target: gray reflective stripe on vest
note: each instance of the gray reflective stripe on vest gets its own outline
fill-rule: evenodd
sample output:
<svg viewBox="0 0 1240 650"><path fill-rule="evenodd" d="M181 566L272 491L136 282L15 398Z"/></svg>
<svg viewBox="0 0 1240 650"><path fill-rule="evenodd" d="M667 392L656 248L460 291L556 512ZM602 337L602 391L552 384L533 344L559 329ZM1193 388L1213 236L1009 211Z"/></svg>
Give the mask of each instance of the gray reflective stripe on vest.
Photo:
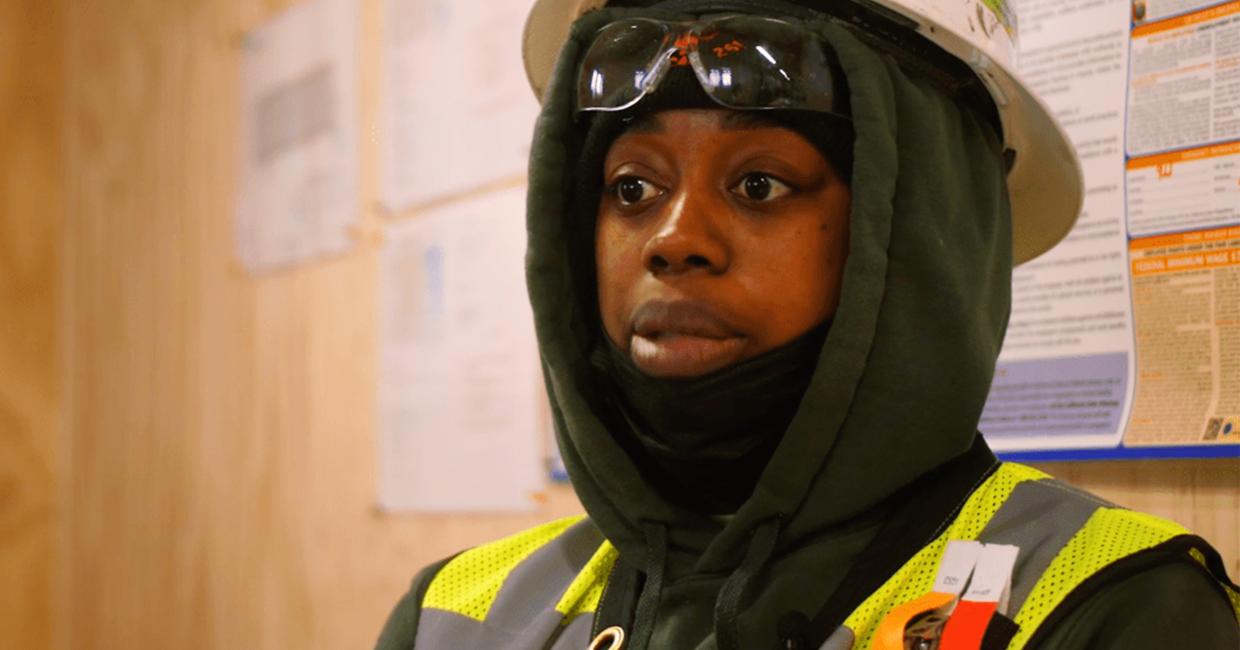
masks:
<svg viewBox="0 0 1240 650"><path fill-rule="evenodd" d="M1008 544L1020 547L1013 573L1011 593L1007 614L1012 617L1018 612L1037 582L1058 554L1099 508L1113 505L1053 479L1043 479L1019 483L987 524L977 539L984 543Z"/></svg>
<svg viewBox="0 0 1240 650"><path fill-rule="evenodd" d="M424 608L421 613L414 647L418 650L460 650L466 648L502 648L506 650L546 650L551 639L556 640L551 650L586 648L592 616L579 616L567 625L555 607L566 590L605 540L589 519L583 519L540 548L515 567L505 580L483 621L443 610Z"/></svg>
<svg viewBox="0 0 1240 650"><path fill-rule="evenodd" d="M516 650L543 650L549 640L558 634L563 619L551 608L530 619L520 628L513 628L493 626L456 613L433 609L425 609L421 614L414 646L415 650L509 649ZM585 648L584 642L578 647Z"/></svg>
<svg viewBox="0 0 1240 650"><path fill-rule="evenodd" d="M566 627L550 650L584 650L591 641L590 633L592 628L593 616L582 615L577 617Z"/></svg>
<svg viewBox="0 0 1240 650"><path fill-rule="evenodd" d="M590 635L593 616L584 615L574 618L567 626L563 626L562 617L554 610L545 611L527 621L523 629L493 627L455 613L429 609L423 611L414 648L418 650L461 650L465 649L546 650L549 639L555 639L549 650L584 650L591 641Z"/></svg>
<svg viewBox="0 0 1240 650"><path fill-rule="evenodd" d="M416 650L456 650L464 648L503 648L509 650L580 650L588 646L593 615L581 615L567 622L555 608L565 592L603 542L603 537L588 519L573 525L529 556L508 574L483 622L449 611L423 608L415 644ZM1011 544L1020 547L1014 571L1008 616L1015 616L1054 559L1099 508L1111 505L1050 478L1019 482L976 539L985 543ZM851 630L848 636L834 633L822 649L841 650L852 646Z"/></svg>

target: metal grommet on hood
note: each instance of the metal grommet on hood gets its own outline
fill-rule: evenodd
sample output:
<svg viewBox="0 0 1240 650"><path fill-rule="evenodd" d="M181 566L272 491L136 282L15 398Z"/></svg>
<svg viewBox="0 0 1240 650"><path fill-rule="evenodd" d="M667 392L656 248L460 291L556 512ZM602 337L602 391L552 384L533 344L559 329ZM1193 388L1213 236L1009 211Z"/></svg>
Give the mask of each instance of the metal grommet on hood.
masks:
<svg viewBox="0 0 1240 650"><path fill-rule="evenodd" d="M591 643L587 650L622 650L624 646L625 635L623 629L618 626L613 626L604 630L597 635Z"/></svg>

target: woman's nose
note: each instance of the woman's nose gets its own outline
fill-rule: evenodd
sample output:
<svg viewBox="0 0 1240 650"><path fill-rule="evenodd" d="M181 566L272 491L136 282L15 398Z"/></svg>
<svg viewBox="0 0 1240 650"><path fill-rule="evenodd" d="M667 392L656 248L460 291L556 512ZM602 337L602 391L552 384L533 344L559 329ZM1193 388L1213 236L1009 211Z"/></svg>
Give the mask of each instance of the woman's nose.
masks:
<svg viewBox="0 0 1240 650"><path fill-rule="evenodd" d="M669 204L653 236L647 241L643 253L646 270L657 275L664 274L671 275L702 271L712 274L720 274L726 271L730 263L730 253L721 222L727 216L721 211L729 209L702 196L702 192L682 192Z"/></svg>

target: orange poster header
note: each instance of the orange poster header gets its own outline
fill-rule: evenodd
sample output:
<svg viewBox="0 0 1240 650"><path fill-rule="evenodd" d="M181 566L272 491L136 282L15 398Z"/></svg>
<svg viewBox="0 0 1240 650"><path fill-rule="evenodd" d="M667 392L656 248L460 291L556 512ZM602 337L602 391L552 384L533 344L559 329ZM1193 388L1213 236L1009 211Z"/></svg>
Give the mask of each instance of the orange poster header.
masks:
<svg viewBox="0 0 1240 650"><path fill-rule="evenodd" d="M1223 241L1233 239L1240 239L1240 225L1209 230L1170 234L1132 240L1129 244L1130 251L1135 251L1207 242Z"/></svg>
<svg viewBox="0 0 1240 650"><path fill-rule="evenodd" d="M1135 259L1131 261L1133 277L1153 275L1163 273L1172 273L1229 266L1240 266L1240 248L1230 248L1198 253L1190 253Z"/></svg>
<svg viewBox="0 0 1240 650"><path fill-rule="evenodd" d="M1235 1L1200 11L1170 18L1162 21L1139 25L1132 29L1132 39L1145 37L1157 33L1164 32L1211 21L1228 16L1240 13L1240 1Z"/></svg>
<svg viewBox="0 0 1240 650"><path fill-rule="evenodd" d="M1187 162L1204 159L1240 154L1240 141L1172 152L1130 159L1127 163L1127 169L1132 170L1170 164Z"/></svg>

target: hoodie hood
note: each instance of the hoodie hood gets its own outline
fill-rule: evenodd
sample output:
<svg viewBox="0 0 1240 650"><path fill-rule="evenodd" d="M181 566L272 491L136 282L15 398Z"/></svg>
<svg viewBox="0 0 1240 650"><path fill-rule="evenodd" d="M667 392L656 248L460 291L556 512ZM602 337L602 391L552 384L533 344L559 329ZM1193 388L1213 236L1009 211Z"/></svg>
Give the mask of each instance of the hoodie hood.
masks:
<svg viewBox="0 0 1240 650"><path fill-rule="evenodd" d="M664 552L683 552L693 557L693 572L734 572L754 544L764 544L768 558L868 512L906 485L971 448L1009 315L1012 254L1010 215L999 137L985 117L960 105L923 75L906 69L865 41L865 35L838 21L814 16L813 28L835 52L848 84L855 136L850 237L840 304L801 403L750 498L724 523L674 506L650 486L607 427L606 396L591 366L590 354L596 342L597 304L583 304L595 277L582 277L570 248L593 223L594 215L573 207L574 174L587 128L573 116L574 77L581 54L595 30L617 18L636 15L691 18L650 9L608 8L589 13L575 23L545 95L532 146L529 178L527 280L558 443L572 483L591 519L627 560L637 566L661 565ZM713 3L710 11L752 9L753 3Z"/></svg>

